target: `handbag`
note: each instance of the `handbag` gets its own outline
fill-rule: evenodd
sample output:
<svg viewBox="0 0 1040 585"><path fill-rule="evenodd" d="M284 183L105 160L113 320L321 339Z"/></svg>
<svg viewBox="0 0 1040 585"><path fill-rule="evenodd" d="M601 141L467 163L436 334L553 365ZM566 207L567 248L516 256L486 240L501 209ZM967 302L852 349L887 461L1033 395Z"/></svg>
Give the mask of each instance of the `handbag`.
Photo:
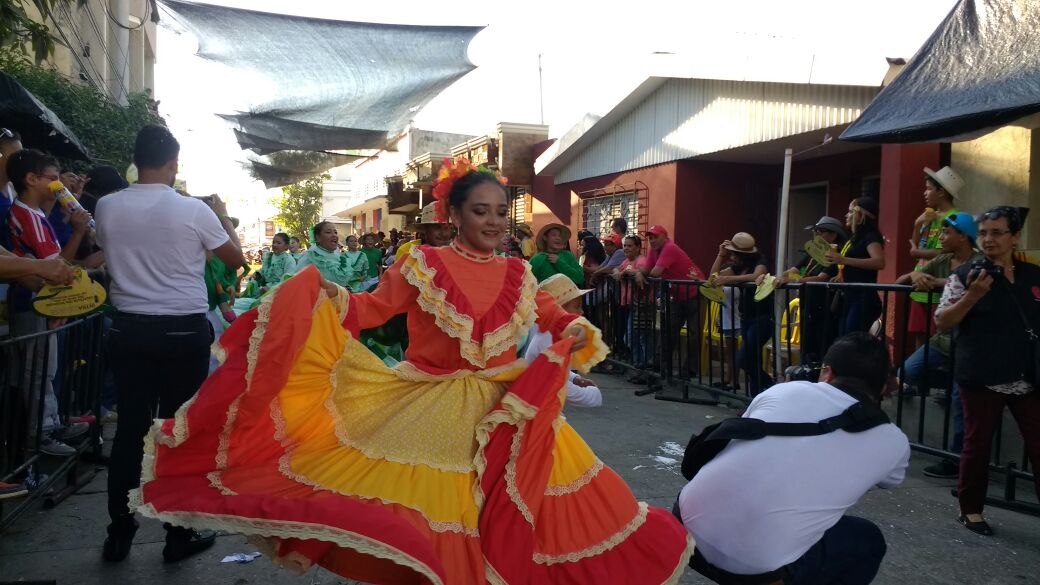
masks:
<svg viewBox="0 0 1040 585"><path fill-rule="evenodd" d="M1032 350L1033 358L1033 369L1032 376L1026 379L1033 384L1034 388L1040 388L1040 337L1034 329L1029 321L1024 309L1021 303L1012 290L1009 287L1008 291L1013 300L1014 304L1017 309L1029 340L1033 346Z"/></svg>

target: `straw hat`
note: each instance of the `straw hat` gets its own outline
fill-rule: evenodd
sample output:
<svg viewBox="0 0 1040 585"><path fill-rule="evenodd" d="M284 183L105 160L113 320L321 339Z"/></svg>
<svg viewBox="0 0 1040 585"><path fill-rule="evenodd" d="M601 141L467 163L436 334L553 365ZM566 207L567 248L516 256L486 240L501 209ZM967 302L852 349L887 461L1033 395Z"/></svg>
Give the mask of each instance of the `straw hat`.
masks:
<svg viewBox="0 0 1040 585"><path fill-rule="evenodd" d="M950 166L945 166L938 171L934 171L927 167L923 168L924 173L947 192L953 198L957 198L964 185L964 181Z"/></svg>
<svg viewBox="0 0 1040 585"><path fill-rule="evenodd" d="M540 252L546 252L546 247L545 238L548 232L553 229L557 229L561 230L561 234L565 242L569 241L571 237L571 231L567 226L557 223L549 223L541 228L538 233L536 239L537 247Z"/></svg>
<svg viewBox="0 0 1040 585"><path fill-rule="evenodd" d="M445 224L449 222L440 222L436 220L436 200L424 206L421 211L419 222L409 224L408 229L414 229L422 226L431 225L436 225Z"/></svg>
<svg viewBox="0 0 1040 585"><path fill-rule="evenodd" d="M754 238L749 234L745 232L738 232L730 239L729 243L724 246L727 249L734 252L747 254L757 252Z"/></svg>
<svg viewBox="0 0 1040 585"><path fill-rule="evenodd" d="M516 226L516 231L524 234L529 237L533 237L534 235L533 231L530 225L526 223L518 223Z"/></svg>
<svg viewBox="0 0 1040 585"><path fill-rule="evenodd" d="M592 289L579 289L569 277L563 274L555 274L543 281L539 285L539 289L549 293L554 299L558 305L562 305L586 294L592 291Z"/></svg>

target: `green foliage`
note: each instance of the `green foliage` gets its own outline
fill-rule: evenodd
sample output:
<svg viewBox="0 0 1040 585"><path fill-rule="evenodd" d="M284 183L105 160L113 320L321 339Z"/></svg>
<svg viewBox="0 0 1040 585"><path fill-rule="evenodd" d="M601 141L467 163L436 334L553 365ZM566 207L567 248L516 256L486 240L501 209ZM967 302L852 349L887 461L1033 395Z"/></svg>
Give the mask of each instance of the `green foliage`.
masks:
<svg viewBox="0 0 1040 585"><path fill-rule="evenodd" d="M123 173L131 162L134 142L138 129L148 124L163 124L162 119L150 109L150 96L146 93L131 94L126 107L114 103L92 86L72 82L53 69L37 66L14 50L0 50L0 69L15 79L57 115L87 148L95 164L110 164ZM67 167L82 170L84 163L72 160Z"/></svg>
<svg viewBox="0 0 1040 585"><path fill-rule="evenodd" d="M0 0L0 47L13 48L24 56L28 56L30 47L38 64L53 54L56 42L62 42L52 34L50 28L46 25L31 19L25 9L26 0ZM70 7L74 4L82 7L88 0L31 0L45 23L49 15L54 14L59 5Z"/></svg>
<svg viewBox="0 0 1040 585"><path fill-rule="evenodd" d="M322 210L324 181L330 179L330 175L324 174L292 185L287 186L282 188L282 195L273 202L279 213L275 216L275 221L284 228L289 235L299 237L301 242L309 243L309 229L318 222Z"/></svg>

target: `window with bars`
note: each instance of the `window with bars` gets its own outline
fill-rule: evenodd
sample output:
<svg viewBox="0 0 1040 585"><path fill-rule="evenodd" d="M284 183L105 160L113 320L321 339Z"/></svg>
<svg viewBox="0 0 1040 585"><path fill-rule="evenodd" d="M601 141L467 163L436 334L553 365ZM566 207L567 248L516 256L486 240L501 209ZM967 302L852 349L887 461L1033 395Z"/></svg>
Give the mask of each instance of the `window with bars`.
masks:
<svg viewBox="0 0 1040 585"><path fill-rule="evenodd" d="M583 199L582 227L599 237L609 234L611 230L611 222L618 217L626 220L629 234L637 233L641 219L645 224L645 218L640 218L639 194L633 191L613 194Z"/></svg>

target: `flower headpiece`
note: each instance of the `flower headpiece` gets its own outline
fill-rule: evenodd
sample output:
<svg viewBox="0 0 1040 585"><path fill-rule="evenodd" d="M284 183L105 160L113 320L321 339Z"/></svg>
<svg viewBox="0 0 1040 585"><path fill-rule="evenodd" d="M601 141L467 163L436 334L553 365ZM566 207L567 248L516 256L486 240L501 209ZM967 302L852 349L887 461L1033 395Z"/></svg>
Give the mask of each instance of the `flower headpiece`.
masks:
<svg viewBox="0 0 1040 585"><path fill-rule="evenodd" d="M448 222L449 195L456 181L473 172L483 173L495 178L503 185L507 185L507 178L502 176L497 172L484 165L476 165L464 156L459 156L454 160L445 158L434 184L433 195L436 200L436 218L438 222Z"/></svg>

